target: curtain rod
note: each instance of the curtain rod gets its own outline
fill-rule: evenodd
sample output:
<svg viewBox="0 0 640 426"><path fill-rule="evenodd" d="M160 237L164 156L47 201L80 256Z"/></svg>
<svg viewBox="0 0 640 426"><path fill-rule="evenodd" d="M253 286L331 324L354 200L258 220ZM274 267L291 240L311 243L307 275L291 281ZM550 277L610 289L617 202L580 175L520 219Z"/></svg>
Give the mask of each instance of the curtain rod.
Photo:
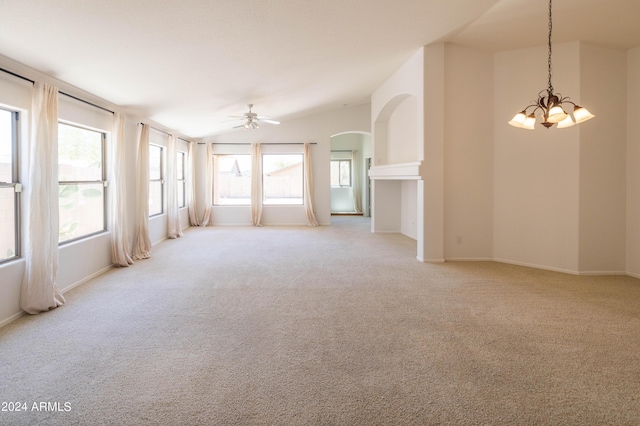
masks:
<svg viewBox="0 0 640 426"><path fill-rule="evenodd" d="M75 96L62 91L58 91L58 93L66 96L89 105L102 110L110 113L115 115L115 112L106 108L88 101L79 98ZM3 68L0 68L0 72L1 71L13 76L29 82L33 84L36 82L33 80Z"/></svg>
<svg viewBox="0 0 640 426"><path fill-rule="evenodd" d="M260 143L260 145L298 145L305 144L302 142L287 142L279 143L276 142L272 143ZM252 143L233 143L213 142L210 144L217 145L252 145ZM197 144L201 145L205 145L208 143L204 142L200 142ZM309 142L310 145L314 145L318 143L315 142Z"/></svg>

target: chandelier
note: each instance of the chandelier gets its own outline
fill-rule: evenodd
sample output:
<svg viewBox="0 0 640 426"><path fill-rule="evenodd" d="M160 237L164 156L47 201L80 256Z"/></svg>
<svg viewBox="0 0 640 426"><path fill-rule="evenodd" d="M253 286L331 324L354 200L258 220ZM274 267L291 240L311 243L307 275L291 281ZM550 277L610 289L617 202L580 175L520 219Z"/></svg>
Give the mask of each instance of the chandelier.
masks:
<svg viewBox="0 0 640 426"><path fill-rule="evenodd" d="M543 126L549 128L556 124L558 128L564 128L572 126L588 120L594 117L587 109L576 104L567 97L563 97L560 93L554 93L552 82L552 0L549 0L549 11L548 15L549 19L548 30L548 87L538 93L538 99L514 116L512 120L507 123L513 126L533 131L536 120L535 112L539 111ZM567 106L568 103L573 107L569 114L566 112L562 105ZM533 108L529 114L528 110L531 108Z"/></svg>

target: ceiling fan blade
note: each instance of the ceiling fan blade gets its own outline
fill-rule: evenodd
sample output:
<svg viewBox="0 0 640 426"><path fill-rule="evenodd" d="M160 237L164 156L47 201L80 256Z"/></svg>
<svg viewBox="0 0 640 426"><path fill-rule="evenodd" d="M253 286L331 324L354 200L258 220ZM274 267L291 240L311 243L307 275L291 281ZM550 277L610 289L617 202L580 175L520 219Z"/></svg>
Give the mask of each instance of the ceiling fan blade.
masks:
<svg viewBox="0 0 640 426"><path fill-rule="evenodd" d="M280 124L280 122L275 120L267 119L260 119L260 121L266 123L276 125Z"/></svg>

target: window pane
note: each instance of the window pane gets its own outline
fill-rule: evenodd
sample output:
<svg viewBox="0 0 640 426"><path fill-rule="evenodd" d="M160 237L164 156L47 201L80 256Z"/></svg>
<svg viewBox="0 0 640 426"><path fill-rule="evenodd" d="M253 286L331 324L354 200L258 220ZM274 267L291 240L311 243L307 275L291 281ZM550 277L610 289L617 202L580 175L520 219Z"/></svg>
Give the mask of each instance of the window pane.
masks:
<svg viewBox="0 0 640 426"><path fill-rule="evenodd" d="M151 181L149 184L149 214L150 216L162 213L163 209L162 202L162 183L159 181Z"/></svg>
<svg viewBox="0 0 640 426"><path fill-rule="evenodd" d="M58 157L59 167L59 181L95 181L102 180L102 133L73 126L59 123L58 133L59 137L58 143L59 145Z"/></svg>
<svg viewBox="0 0 640 426"><path fill-rule="evenodd" d="M104 187L102 183L77 184L63 184L59 185L59 242L65 241L77 238L104 230Z"/></svg>
<svg viewBox="0 0 640 426"><path fill-rule="evenodd" d="M351 169L350 171L351 162L347 160L343 160L341 161L340 162L340 185L343 186L351 186L351 179L350 175Z"/></svg>
<svg viewBox="0 0 640 426"><path fill-rule="evenodd" d="M16 256L16 243L15 220L15 202L16 198L13 187L2 187L0 190L0 260L1 260Z"/></svg>
<svg viewBox="0 0 640 426"><path fill-rule="evenodd" d="M13 120L12 113L8 111L0 109L0 182L13 182L13 172L12 168L13 160L13 140L12 136L13 132ZM0 251L0 257L2 254Z"/></svg>
<svg viewBox="0 0 640 426"><path fill-rule="evenodd" d="M162 155L162 147L150 145L149 150L149 168L150 170L149 175L149 179L162 179L161 173Z"/></svg>
<svg viewBox="0 0 640 426"><path fill-rule="evenodd" d="M337 160L332 160L330 163L331 168L330 171L331 186L340 186L340 162Z"/></svg>
<svg viewBox="0 0 640 426"><path fill-rule="evenodd" d="M184 179L184 171L185 153L181 152L178 152L177 163L177 179L181 180Z"/></svg>
<svg viewBox="0 0 640 426"><path fill-rule="evenodd" d="M264 204L303 204L303 154L263 154L263 192Z"/></svg>
<svg viewBox="0 0 640 426"><path fill-rule="evenodd" d="M178 181L177 189L178 193L178 203L180 208L184 207L186 206L185 197L185 182L183 181Z"/></svg>
<svg viewBox="0 0 640 426"><path fill-rule="evenodd" d="M214 156L214 176L213 189L214 205L250 205L251 199L251 156L247 154L242 154L222 155L218 154Z"/></svg>

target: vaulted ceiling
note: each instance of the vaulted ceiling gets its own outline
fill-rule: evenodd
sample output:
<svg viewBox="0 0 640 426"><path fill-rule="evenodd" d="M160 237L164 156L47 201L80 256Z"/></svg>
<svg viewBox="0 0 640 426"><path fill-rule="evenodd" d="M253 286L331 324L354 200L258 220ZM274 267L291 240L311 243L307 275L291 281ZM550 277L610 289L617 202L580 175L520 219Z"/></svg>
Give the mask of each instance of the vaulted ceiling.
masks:
<svg viewBox="0 0 640 426"><path fill-rule="evenodd" d="M371 93L420 47L433 42L444 41L495 51L546 44L548 0L343 0L58 0L54 1L20 0L3 3L0 10L0 54L79 88L190 137L197 138L227 131L235 124L227 116L244 114L247 103L253 103L255 112L273 117L283 122L296 117L368 102ZM618 49L626 49L640 45L640 0L553 0L554 42L581 40Z"/></svg>

